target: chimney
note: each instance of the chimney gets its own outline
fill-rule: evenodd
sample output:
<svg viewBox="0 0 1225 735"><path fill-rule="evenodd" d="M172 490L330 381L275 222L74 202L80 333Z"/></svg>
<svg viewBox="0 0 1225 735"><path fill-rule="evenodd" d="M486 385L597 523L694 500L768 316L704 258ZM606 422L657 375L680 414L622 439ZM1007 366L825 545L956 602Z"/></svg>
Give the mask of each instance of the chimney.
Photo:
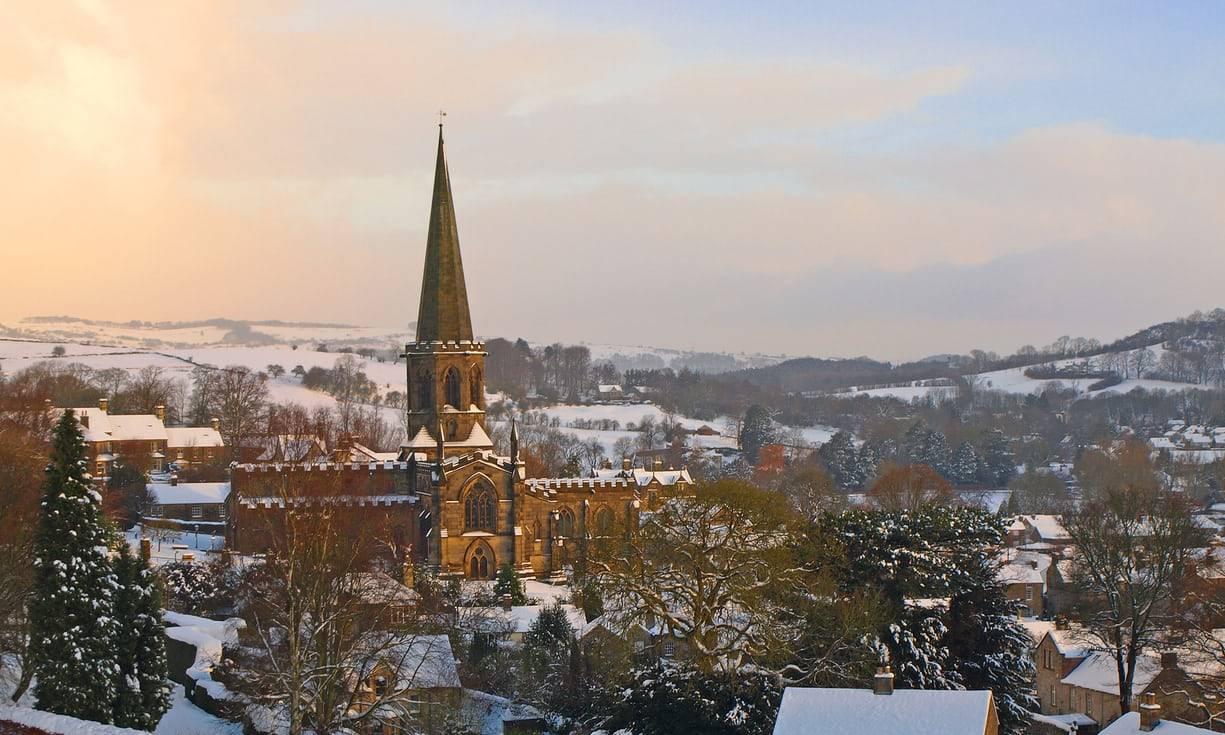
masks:
<svg viewBox="0 0 1225 735"><path fill-rule="evenodd" d="M1057 616L1055 619L1055 630L1068 630L1068 626L1069 627L1067 618L1063 616Z"/></svg>
<svg viewBox="0 0 1225 735"><path fill-rule="evenodd" d="M1139 727L1140 731L1147 732L1153 731L1160 721L1160 715L1161 707L1156 701L1155 693L1150 692L1143 695L1142 701L1139 707L1140 720Z"/></svg>
<svg viewBox="0 0 1225 735"><path fill-rule="evenodd" d="M78 414L78 420L81 425L85 428L89 429L89 417L87 413L81 412L83 413Z"/></svg>
<svg viewBox="0 0 1225 735"><path fill-rule="evenodd" d="M164 423L165 419L166 410L164 405L158 405L154 406L155 415L157 416L158 420Z"/></svg>
<svg viewBox="0 0 1225 735"><path fill-rule="evenodd" d="M874 695L893 695L894 674L891 672L890 667L886 665L878 668L874 678L873 691Z"/></svg>
<svg viewBox="0 0 1225 735"><path fill-rule="evenodd" d="M1160 658L1161 670L1178 669L1178 657L1176 651L1167 651L1162 653Z"/></svg>
<svg viewBox="0 0 1225 735"><path fill-rule="evenodd" d="M106 398L100 398L98 402L98 407L103 414L108 413L109 400Z"/></svg>
<svg viewBox="0 0 1225 735"><path fill-rule="evenodd" d="M211 419L211 426L214 431L220 431L220 419L215 417Z"/></svg>
<svg viewBox="0 0 1225 735"><path fill-rule="evenodd" d="M661 471L663 466L662 459L656 458L654 461L654 471L658 472Z"/></svg>
<svg viewBox="0 0 1225 735"><path fill-rule="evenodd" d="M171 474L170 479L170 486L177 486L179 478L177 474Z"/></svg>
<svg viewBox="0 0 1225 735"><path fill-rule="evenodd" d="M402 581L403 585L411 589L415 587L415 577L414 566L411 559L406 559L403 566L402 573Z"/></svg>
<svg viewBox="0 0 1225 735"><path fill-rule="evenodd" d="M140 556L144 561L149 562L151 558L151 539L143 536L140 540Z"/></svg>
<svg viewBox="0 0 1225 735"><path fill-rule="evenodd" d="M503 610L507 612L511 611L512 607L512 596L508 593L501 596L501 605Z"/></svg>
<svg viewBox="0 0 1225 735"><path fill-rule="evenodd" d="M1029 561L1029 563L1032 569L1038 569L1038 560L1034 559Z"/></svg>
<svg viewBox="0 0 1225 735"><path fill-rule="evenodd" d="M631 463L631 459L627 456L622 458L622 471L629 471L632 467Z"/></svg>
<svg viewBox="0 0 1225 735"><path fill-rule="evenodd" d="M45 408L49 410L53 408L53 403L51 398L44 398L44 404Z"/></svg>

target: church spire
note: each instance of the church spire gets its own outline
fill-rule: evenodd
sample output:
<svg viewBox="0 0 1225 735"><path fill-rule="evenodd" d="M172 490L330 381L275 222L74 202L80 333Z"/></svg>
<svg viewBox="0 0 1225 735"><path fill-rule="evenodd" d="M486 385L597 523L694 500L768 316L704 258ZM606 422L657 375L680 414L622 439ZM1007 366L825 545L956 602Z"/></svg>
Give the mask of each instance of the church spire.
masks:
<svg viewBox="0 0 1225 735"><path fill-rule="evenodd" d="M440 123L437 157L422 287L417 324L416 342L453 341L473 341L473 335L448 170L445 158L442 127Z"/></svg>

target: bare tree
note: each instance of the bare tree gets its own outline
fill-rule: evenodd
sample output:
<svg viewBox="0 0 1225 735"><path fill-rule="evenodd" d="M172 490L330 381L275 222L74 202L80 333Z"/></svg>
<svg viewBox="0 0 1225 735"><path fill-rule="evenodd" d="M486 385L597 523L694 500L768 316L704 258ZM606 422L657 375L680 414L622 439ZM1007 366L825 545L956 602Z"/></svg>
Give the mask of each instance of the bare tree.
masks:
<svg viewBox="0 0 1225 735"><path fill-rule="evenodd" d="M379 567L399 568L389 530L345 504L340 474L311 473L311 479L269 484L269 494L280 502L250 520L262 527L268 547L266 558L246 572L238 593L243 617L247 623L246 644L226 654L229 661L219 676L250 705L261 707L278 720L289 735L362 731L382 725L407 726L420 702L413 699L412 689L425 688L417 677L453 655L445 638L424 635L426 628L418 616L418 596ZM382 687L372 680L382 675L388 683Z"/></svg>
<svg viewBox="0 0 1225 735"><path fill-rule="evenodd" d="M1171 643L1169 638L1179 614L1179 600L1183 597L1193 550L1206 544L1206 534L1194 523L1187 502L1181 495L1128 486L1108 488L1082 505L1078 511L1063 516L1063 523L1075 546L1075 585L1085 593L1081 604L1085 631L1091 645L1113 656L1117 668L1120 708L1126 713L1130 708L1137 665L1143 653Z"/></svg>
<svg viewBox="0 0 1225 735"><path fill-rule="evenodd" d="M28 635L26 605L32 591L34 564L33 534L39 514L45 451L35 437L22 430L0 428L0 487L4 493L4 502L0 504L0 651L8 655L0 659L0 666L15 663L18 671L17 685L12 697L13 701L19 700L30 684L32 673L25 656Z"/></svg>
<svg viewBox="0 0 1225 735"><path fill-rule="evenodd" d="M737 668L748 658L767 655L793 639L796 628L787 624L778 602L782 593L798 581L802 573L794 565L784 528L790 517L786 505L776 494L734 481L722 481L699 489L692 497L674 497L644 516L639 528L631 519L626 534L613 534L592 543L589 567L605 595L605 614L622 623L659 624L673 640L683 641L696 664L704 669Z"/></svg>

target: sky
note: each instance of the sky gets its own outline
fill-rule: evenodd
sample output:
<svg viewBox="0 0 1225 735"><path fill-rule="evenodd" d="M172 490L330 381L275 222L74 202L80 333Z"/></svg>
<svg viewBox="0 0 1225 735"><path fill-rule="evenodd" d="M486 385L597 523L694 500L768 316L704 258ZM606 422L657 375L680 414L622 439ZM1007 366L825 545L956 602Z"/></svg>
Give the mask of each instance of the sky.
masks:
<svg viewBox="0 0 1225 735"><path fill-rule="evenodd" d="M16 1L0 11L0 321L50 313L118 320L275 319L400 326L416 318L439 110L445 110L447 148L475 330L485 336L797 355L905 358L982 348L1005 353L1067 334L1109 339L1225 300L1225 5L1217 2L829 2L408 3L397 1Z"/></svg>

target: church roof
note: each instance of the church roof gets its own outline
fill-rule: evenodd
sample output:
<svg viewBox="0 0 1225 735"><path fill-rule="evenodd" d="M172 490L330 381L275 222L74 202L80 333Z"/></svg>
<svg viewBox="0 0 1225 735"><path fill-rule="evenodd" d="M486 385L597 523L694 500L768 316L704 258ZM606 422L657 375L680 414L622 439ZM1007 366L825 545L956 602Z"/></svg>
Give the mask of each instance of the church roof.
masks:
<svg viewBox="0 0 1225 735"><path fill-rule="evenodd" d="M442 134L440 126L436 167L416 336L417 342L473 341L473 335L452 196Z"/></svg>

